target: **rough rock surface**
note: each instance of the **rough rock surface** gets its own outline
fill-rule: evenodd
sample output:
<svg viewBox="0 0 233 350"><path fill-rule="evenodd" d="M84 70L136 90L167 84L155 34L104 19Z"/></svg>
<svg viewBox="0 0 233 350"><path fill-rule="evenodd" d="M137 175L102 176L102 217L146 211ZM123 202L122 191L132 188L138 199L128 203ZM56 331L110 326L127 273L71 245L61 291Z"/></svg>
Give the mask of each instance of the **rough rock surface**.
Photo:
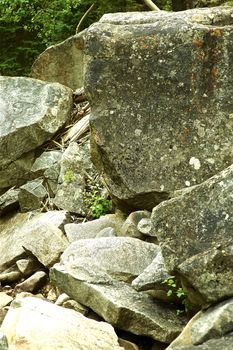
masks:
<svg viewBox="0 0 233 350"><path fill-rule="evenodd" d="M123 282L115 280L107 280L93 279L93 283L86 282L85 280L80 280L79 274L76 275L76 271L75 266L66 266L59 264L55 264L51 269L51 279L59 289L67 294L82 304L89 307L111 324L117 327L138 335L144 335L163 342L168 343L175 339L181 331L184 325L185 318L176 315L176 308L155 300L142 292L137 292L129 285Z"/></svg>
<svg viewBox="0 0 233 350"><path fill-rule="evenodd" d="M85 50L89 56L85 86L92 109L91 123L92 139L92 159L118 205L142 209L150 209L163 199L168 198L170 192L188 186L198 184L230 165L233 159L232 148L232 127L233 123L232 104L233 58L232 46L233 40L233 7L197 9L177 13L159 12L115 14L105 15L100 21L88 29Z"/></svg>
<svg viewBox="0 0 233 350"><path fill-rule="evenodd" d="M68 241L63 233L59 228L66 220L66 213L63 211L51 211L47 213L29 213L12 215L10 219L8 217L0 220L0 229L1 233L0 238L0 245L1 249L0 260L0 271L2 271L14 264L17 260L27 256L27 252L37 257L37 258L44 266L49 267L59 259L60 254L64 251L68 244Z"/></svg>
<svg viewBox="0 0 233 350"><path fill-rule="evenodd" d="M85 59L83 51L85 34L85 31L80 33L67 39L61 43L52 46L48 48L37 58L32 67L31 76L34 78L51 82L57 82L64 85L69 87L74 90L79 88L83 86L84 73L85 67Z"/></svg>
<svg viewBox="0 0 233 350"><path fill-rule="evenodd" d="M110 350L124 350L118 343L116 335L113 328L109 324L88 319L79 313L75 312L36 298L27 297L23 299L16 299L11 305L10 309L7 314L1 327L1 331L5 334L8 340L9 349L29 349L38 350L42 349L65 350Z"/></svg>
<svg viewBox="0 0 233 350"><path fill-rule="evenodd" d="M224 299L233 295L233 278L232 274L233 258L233 241L232 234L233 220L232 216L233 196L233 165L213 177L180 196L162 203L153 210L152 217L152 221L154 228L154 234L158 237L161 247L166 266L170 273L178 274L182 277L185 284L192 287L189 294L193 301L199 303L212 303Z"/></svg>
<svg viewBox="0 0 233 350"><path fill-rule="evenodd" d="M0 77L0 103L1 107L0 122L0 144L1 152L0 156L1 168L5 166L20 157L22 154L34 149L46 141L49 140L68 119L72 105L72 94L70 89L59 84L51 84L34 79L19 77Z"/></svg>
<svg viewBox="0 0 233 350"><path fill-rule="evenodd" d="M225 337L218 339L214 339L210 340L205 343L201 345L195 346L190 345L186 346L179 346L172 349L175 350L232 350L233 338L233 336L228 336L230 337Z"/></svg>
<svg viewBox="0 0 233 350"><path fill-rule="evenodd" d="M94 282L100 279L104 273L104 281L106 277L105 273L111 281L111 277L124 281L129 281L140 274L153 260L158 253L159 249L156 245L139 240L135 238L125 237L104 237L100 238L79 240L70 244L61 257L61 264L67 267L67 269L75 267L76 277L86 281Z"/></svg>

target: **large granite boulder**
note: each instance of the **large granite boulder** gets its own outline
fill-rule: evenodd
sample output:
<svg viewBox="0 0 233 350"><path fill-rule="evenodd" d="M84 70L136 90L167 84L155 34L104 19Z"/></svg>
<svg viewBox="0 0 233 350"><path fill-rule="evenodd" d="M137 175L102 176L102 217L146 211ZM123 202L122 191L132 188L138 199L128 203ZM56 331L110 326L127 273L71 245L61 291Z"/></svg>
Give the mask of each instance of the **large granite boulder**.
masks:
<svg viewBox="0 0 233 350"><path fill-rule="evenodd" d="M188 290L189 295L193 302L200 304L207 304L217 302L233 295L233 278L232 274L233 258L233 238L232 234L233 224L232 212L233 200L233 165L232 165L217 175L187 191L182 195L159 204L153 211L152 216L152 221L154 229L154 234L159 240L166 266L171 274L179 275L182 279L184 285Z"/></svg>
<svg viewBox="0 0 233 350"><path fill-rule="evenodd" d="M216 8L196 9L177 13L159 12L114 14L104 15L100 21L89 28L85 45L86 53L89 57L85 82L85 88L92 108L91 127L92 158L98 170L101 174L115 201L123 207L150 209L164 199L168 198L172 191L198 184L230 165L233 159L232 151L233 99L232 87L233 77L233 67L231 63L233 58L233 7L221 7Z"/></svg>
<svg viewBox="0 0 233 350"><path fill-rule="evenodd" d="M23 299L18 298L12 303L1 327L1 331L6 337L8 341L9 349L28 349L39 350L43 349L64 350L83 350L87 349L96 350L124 350L120 346L118 342L117 336L112 326L104 322L99 322L88 319L79 313L50 303L38 298L27 297Z"/></svg>
<svg viewBox="0 0 233 350"><path fill-rule="evenodd" d="M30 168L35 160L35 156L31 152L48 140L69 120L72 103L72 90L66 87L56 83L48 83L33 79L20 77L0 77L0 147L1 151L0 156L0 172L1 176L0 189L16 185L22 184L23 175L30 170Z"/></svg>
<svg viewBox="0 0 233 350"><path fill-rule="evenodd" d="M83 86L84 73L85 67L85 58L83 50L84 46L85 32L87 31L84 31L72 36L61 43L52 46L48 48L42 53L39 56L34 63L32 67L31 76L34 78L46 81L53 82L57 82L69 87L74 90L79 88Z"/></svg>

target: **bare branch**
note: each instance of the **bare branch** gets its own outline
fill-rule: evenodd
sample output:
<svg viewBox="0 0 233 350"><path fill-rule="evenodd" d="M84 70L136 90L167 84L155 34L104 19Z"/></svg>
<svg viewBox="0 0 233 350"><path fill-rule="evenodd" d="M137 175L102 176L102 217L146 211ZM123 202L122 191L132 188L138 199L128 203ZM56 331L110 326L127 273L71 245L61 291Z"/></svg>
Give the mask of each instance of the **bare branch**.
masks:
<svg viewBox="0 0 233 350"><path fill-rule="evenodd" d="M93 3L84 14L80 20L76 28L76 34L80 32L80 29L83 22L88 15L91 11L93 8L95 4Z"/></svg>
<svg viewBox="0 0 233 350"><path fill-rule="evenodd" d="M153 11L161 11L154 3L152 0L144 0L144 3Z"/></svg>

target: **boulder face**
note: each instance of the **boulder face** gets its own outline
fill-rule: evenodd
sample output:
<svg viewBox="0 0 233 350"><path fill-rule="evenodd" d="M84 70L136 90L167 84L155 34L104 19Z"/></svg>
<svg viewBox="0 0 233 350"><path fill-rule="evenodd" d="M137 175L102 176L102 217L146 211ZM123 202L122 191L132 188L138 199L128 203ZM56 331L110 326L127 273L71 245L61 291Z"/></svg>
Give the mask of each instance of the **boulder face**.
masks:
<svg viewBox="0 0 233 350"><path fill-rule="evenodd" d="M88 29L85 46L88 62L85 87L92 108L91 125L92 159L117 204L132 209L151 209L162 200L167 198L175 190L198 184L230 165L233 159L232 149L233 103L232 85L233 79L233 68L231 63L233 59L233 7L197 9L176 13L155 12L114 14L104 15L100 21Z"/></svg>
<svg viewBox="0 0 233 350"><path fill-rule="evenodd" d="M61 43L52 46L48 48L37 58L32 67L31 75L33 78L40 79L46 81L53 82L57 82L69 87L73 89L77 89L83 86L84 73L85 67L85 59L83 51L84 45L85 31L80 33L69 38Z"/></svg>
<svg viewBox="0 0 233 350"><path fill-rule="evenodd" d="M35 149L53 136L65 123L68 120L72 106L72 90L59 84L51 84L29 78L17 77L0 77L0 147L1 151L0 158L0 171L10 164L21 157L25 153Z"/></svg>
<svg viewBox="0 0 233 350"><path fill-rule="evenodd" d="M153 210L152 217L152 221L154 229L154 234L159 240L166 266L171 274L179 275L183 280L189 291L189 296L196 304L204 304L215 303L229 297L233 296L233 279L232 275L233 257L233 240L232 235L233 221L232 216L233 194L233 164L219 174L188 191L182 195L160 204Z"/></svg>

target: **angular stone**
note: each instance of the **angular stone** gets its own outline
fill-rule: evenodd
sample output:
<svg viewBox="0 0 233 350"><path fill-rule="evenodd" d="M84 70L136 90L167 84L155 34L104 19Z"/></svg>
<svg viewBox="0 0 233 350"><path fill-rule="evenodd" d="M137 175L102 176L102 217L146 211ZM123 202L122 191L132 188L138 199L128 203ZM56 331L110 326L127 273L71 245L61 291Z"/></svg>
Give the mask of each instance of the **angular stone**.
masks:
<svg viewBox="0 0 233 350"><path fill-rule="evenodd" d="M232 91L233 71L231 63L233 59L232 45L233 41L233 7L219 8L189 10L185 12L162 12L114 14L105 15L100 21L88 29L85 49L90 58L88 62L85 89L92 107L91 116L91 151L93 161L117 204L123 208L151 209L157 204L168 197L175 190L201 183L232 163L232 136L233 116L232 109L233 95Z"/></svg>
<svg viewBox="0 0 233 350"><path fill-rule="evenodd" d="M19 270L25 278L25 276L27 276L31 275L34 272L40 268L41 268L40 263L34 259L30 258L26 258L28 259L20 259L16 261L16 264Z"/></svg>
<svg viewBox="0 0 233 350"><path fill-rule="evenodd" d="M143 210L141 211L137 211L130 213L130 214L125 221L121 229L121 235L126 236L138 238L142 238L143 237L141 233L138 229L138 224L141 220L145 218L148 219L150 218L151 214L149 211Z"/></svg>
<svg viewBox="0 0 233 350"><path fill-rule="evenodd" d="M162 284L164 280L172 278L172 276L168 274L167 270L165 267L164 260L162 256L161 251L158 251L158 253L150 265L148 265L144 271L135 279L133 280L132 285L137 291L156 290L164 290L165 288L164 284Z"/></svg>
<svg viewBox="0 0 233 350"><path fill-rule="evenodd" d="M53 150L51 151L47 151L42 153L35 161L31 169L31 171L37 175L38 176L42 176L46 170L47 170L59 163L62 157L62 152L57 150Z"/></svg>
<svg viewBox="0 0 233 350"><path fill-rule="evenodd" d="M59 228L66 220L66 212L62 211L53 211L45 213L29 213L12 215L11 219L3 217L0 221L0 245L1 249L0 262L0 273L20 259L32 255L36 256L39 261L45 266L48 267L55 263L59 258L60 254L64 251L68 244L68 241L63 233Z"/></svg>
<svg viewBox="0 0 233 350"><path fill-rule="evenodd" d="M48 193L46 189L43 184L44 180L40 178L28 182L22 186L20 188L19 196L18 196L21 212L25 212L35 210L41 208L41 203Z"/></svg>
<svg viewBox="0 0 233 350"><path fill-rule="evenodd" d="M65 151L62 157L61 162L61 169L58 182L59 182L58 188L55 197L53 201L56 206L65 210L76 213L80 215L85 215L87 211L87 205L85 201L86 177L88 173L91 176L94 170L93 165L91 162L89 154L89 143L79 145L75 142L72 142Z"/></svg>
<svg viewBox="0 0 233 350"><path fill-rule="evenodd" d="M232 317L233 309L233 298L222 302L214 306L210 307L207 311L203 312L200 316L192 326L191 331L191 337L193 345L198 345L203 343L213 338L219 338L233 331Z"/></svg>
<svg viewBox="0 0 233 350"><path fill-rule="evenodd" d="M1 107L0 120L0 147L1 151L0 158L1 170L9 164L19 158L25 153L35 149L53 136L65 123L69 118L72 105L72 90L59 84L46 83L38 80L21 77L0 77L0 103Z"/></svg>
<svg viewBox="0 0 233 350"><path fill-rule="evenodd" d="M71 268L66 267L56 263L51 270L50 277L54 284L62 291L66 293L74 299L89 307L104 318L104 320L121 329L140 335L151 337L162 342L169 343L176 338L181 331L187 319L183 316L177 316L175 307L163 303L155 300L142 292L138 293L126 283L112 280L105 284L101 281L92 284L81 280L76 274L75 267Z"/></svg>
<svg viewBox="0 0 233 350"><path fill-rule="evenodd" d="M18 292L37 292L46 282L47 278L47 274L43 271L37 271L31 276L22 282L17 284L15 288L15 291Z"/></svg>
<svg viewBox="0 0 233 350"><path fill-rule="evenodd" d="M88 319L79 313L58 306L37 298L28 297L23 299L16 299L12 304L5 318L1 327L1 331L6 335L10 348L39 350L42 349L50 349L57 350L64 349L74 350L81 349L104 350L124 350L118 345L117 337L112 326L104 322L98 322Z"/></svg>
<svg viewBox="0 0 233 350"><path fill-rule="evenodd" d="M174 347L173 350L232 350L233 336L228 336L230 337L225 337L218 339L214 339L210 340L203 344L198 346L193 346L191 345Z"/></svg>
<svg viewBox="0 0 233 350"><path fill-rule="evenodd" d="M10 211L12 211L18 208L19 204L18 199L19 189L10 189L2 195L0 197L0 216L4 215L5 214Z"/></svg>
<svg viewBox="0 0 233 350"><path fill-rule="evenodd" d="M65 225L64 229L70 243L71 242L81 239L87 239L94 238L104 229L111 227L119 234L120 231L125 219L123 216L116 214L110 214L102 216L98 219L78 224L72 223Z"/></svg>
<svg viewBox="0 0 233 350"><path fill-rule="evenodd" d="M153 260L157 254L159 249L156 245L138 240L138 239L127 237L104 237L100 238L79 240L70 244L61 257L61 263L68 268L75 268L76 274L82 280L91 282L100 281L104 275L104 281L113 278L125 281L129 281L133 278L141 273Z"/></svg>
<svg viewBox="0 0 233 350"><path fill-rule="evenodd" d="M31 76L34 78L51 82L57 82L67 86L74 90L82 87L83 83L85 66L85 59L83 50L84 46L85 32L87 31L83 31L76 35L75 35L56 45L51 46L48 48L37 58L32 67Z"/></svg>
<svg viewBox="0 0 233 350"><path fill-rule="evenodd" d="M36 156L35 151L30 151L11 163L6 167L1 168L1 165L0 168L0 189L6 190L10 187L15 186L19 187L32 178L31 169L32 166L36 158Z"/></svg>
<svg viewBox="0 0 233 350"><path fill-rule="evenodd" d="M7 350L9 349L8 346L7 338L6 338L5 334L0 331L0 350Z"/></svg>
<svg viewBox="0 0 233 350"><path fill-rule="evenodd" d="M0 292L0 309L1 309L8 305L13 299L13 298L6 293L4 292Z"/></svg>
<svg viewBox="0 0 233 350"><path fill-rule="evenodd" d="M162 251L166 266L171 274L177 274L182 277L184 283L190 292L189 296L195 302L199 304L213 303L231 296L233 296L233 277L232 273L233 259L233 240L232 236L233 220L232 216L233 196L233 165L232 165L217 175L197 186L183 195L162 203L153 210L152 216L152 220L154 228L154 234L158 237Z"/></svg>

